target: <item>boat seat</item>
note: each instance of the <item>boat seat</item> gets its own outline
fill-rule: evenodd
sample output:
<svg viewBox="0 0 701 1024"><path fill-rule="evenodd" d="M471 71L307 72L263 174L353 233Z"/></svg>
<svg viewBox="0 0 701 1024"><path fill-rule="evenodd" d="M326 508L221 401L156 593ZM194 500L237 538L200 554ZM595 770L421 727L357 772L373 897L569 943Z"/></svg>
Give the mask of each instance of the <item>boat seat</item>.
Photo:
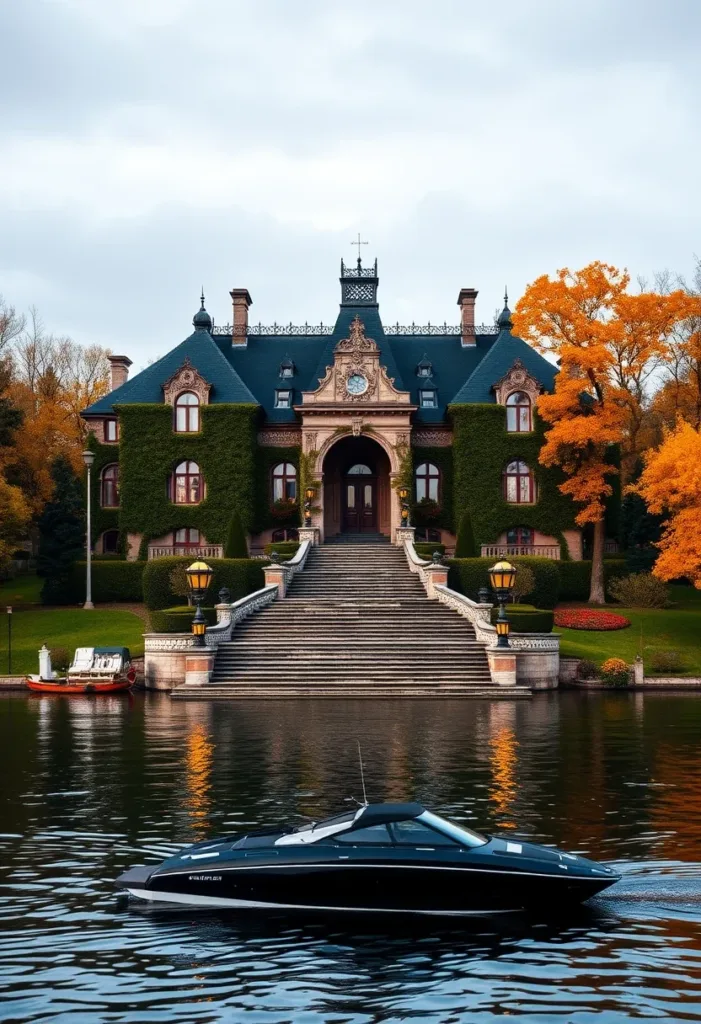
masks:
<svg viewBox="0 0 701 1024"><path fill-rule="evenodd" d="M69 668L69 672L84 672L90 670L93 664L94 652L93 648L77 648L75 652L73 662Z"/></svg>

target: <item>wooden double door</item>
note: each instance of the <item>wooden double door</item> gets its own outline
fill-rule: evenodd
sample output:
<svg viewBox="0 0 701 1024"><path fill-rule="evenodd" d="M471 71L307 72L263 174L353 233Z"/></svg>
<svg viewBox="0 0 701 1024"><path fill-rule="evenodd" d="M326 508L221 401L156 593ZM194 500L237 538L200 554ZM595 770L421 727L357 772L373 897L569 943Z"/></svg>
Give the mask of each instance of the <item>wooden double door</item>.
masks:
<svg viewBox="0 0 701 1024"><path fill-rule="evenodd" d="M346 475L343 479L342 508L342 532L377 532L377 481L375 476Z"/></svg>

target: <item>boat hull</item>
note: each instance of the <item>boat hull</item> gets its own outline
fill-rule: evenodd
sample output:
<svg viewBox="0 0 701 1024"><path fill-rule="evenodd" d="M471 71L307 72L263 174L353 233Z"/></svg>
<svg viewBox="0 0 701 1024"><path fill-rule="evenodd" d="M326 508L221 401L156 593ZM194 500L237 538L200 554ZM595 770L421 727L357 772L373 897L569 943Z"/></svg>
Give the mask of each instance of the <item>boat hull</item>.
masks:
<svg viewBox="0 0 701 1024"><path fill-rule="evenodd" d="M88 679L73 680L69 679L49 681L27 678L26 685L32 691L37 693L54 694L109 694L127 691L132 687L134 679L127 676L112 680Z"/></svg>
<svg viewBox="0 0 701 1024"><path fill-rule="evenodd" d="M487 871L482 869L434 864L394 865L373 863L329 864L322 865L280 865L261 868L243 865L214 867L178 872L148 873L148 869L134 869L121 877L117 882L137 898L154 902L177 903L206 907L348 912L403 913L455 916L466 916L560 907L583 902L613 883L616 878L563 876L544 873L502 870Z"/></svg>

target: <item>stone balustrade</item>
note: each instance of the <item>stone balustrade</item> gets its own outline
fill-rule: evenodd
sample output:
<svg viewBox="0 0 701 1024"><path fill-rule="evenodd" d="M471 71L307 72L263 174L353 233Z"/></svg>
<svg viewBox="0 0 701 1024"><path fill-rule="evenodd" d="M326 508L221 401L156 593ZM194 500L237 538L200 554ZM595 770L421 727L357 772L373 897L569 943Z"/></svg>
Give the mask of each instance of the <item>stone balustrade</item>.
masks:
<svg viewBox="0 0 701 1024"><path fill-rule="evenodd" d="M560 545L519 544L496 543L481 545L481 556L499 558L507 556L537 556L557 560L561 558Z"/></svg>
<svg viewBox="0 0 701 1024"><path fill-rule="evenodd" d="M209 558L223 558L223 545L211 544L213 545L189 546L187 548L175 546L149 545L148 552L148 559L151 560L156 558L178 556L185 556L194 560Z"/></svg>

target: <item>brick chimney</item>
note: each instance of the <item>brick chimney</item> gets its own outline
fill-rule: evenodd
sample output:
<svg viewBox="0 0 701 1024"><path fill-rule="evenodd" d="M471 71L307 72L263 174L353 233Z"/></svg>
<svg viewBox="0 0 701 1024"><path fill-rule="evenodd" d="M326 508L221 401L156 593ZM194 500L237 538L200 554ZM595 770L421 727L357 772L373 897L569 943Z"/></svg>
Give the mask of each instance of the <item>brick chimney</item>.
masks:
<svg viewBox="0 0 701 1024"><path fill-rule="evenodd" d="M128 357L121 355L112 355L108 357L110 364L110 390L114 391L127 381L129 373L129 368L133 363Z"/></svg>
<svg viewBox="0 0 701 1024"><path fill-rule="evenodd" d="M475 328L475 304L478 291L471 288L462 288L459 293L457 303L460 307L461 313L461 339L463 347L472 347L476 346Z"/></svg>
<svg viewBox="0 0 701 1024"><path fill-rule="evenodd" d="M253 301L247 289L243 288L235 288L230 293L233 305L232 334L232 345L246 345L248 329L248 310Z"/></svg>

